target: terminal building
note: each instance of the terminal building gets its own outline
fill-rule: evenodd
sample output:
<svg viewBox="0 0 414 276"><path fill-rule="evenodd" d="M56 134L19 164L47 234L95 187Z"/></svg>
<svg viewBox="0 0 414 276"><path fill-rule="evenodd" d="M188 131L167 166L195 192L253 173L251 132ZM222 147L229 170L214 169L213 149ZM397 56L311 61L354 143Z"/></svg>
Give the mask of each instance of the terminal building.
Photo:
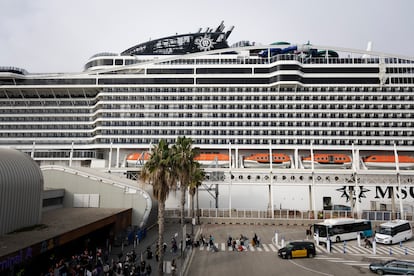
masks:
<svg viewBox="0 0 414 276"><path fill-rule="evenodd" d="M156 222L156 203L152 198L150 189L145 190L135 185L124 183L126 179L112 180L94 175L94 180L85 172L74 170L70 172L41 170L39 166L27 155L19 151L10 149L0 149L0 275L15 275L23 267L32 273L39 269L47 270L42 266L51 255L62 253L70 254L76 251L82 251L86 240L92 246L104 246L113 245L129 229L135 233Z"/></svg>

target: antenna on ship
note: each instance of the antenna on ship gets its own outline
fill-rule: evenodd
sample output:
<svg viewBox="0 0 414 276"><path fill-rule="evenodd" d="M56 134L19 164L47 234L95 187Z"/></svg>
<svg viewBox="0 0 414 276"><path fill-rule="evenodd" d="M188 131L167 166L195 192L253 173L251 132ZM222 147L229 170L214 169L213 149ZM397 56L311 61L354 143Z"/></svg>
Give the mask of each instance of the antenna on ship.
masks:
<svg viewBox="0 0 414 276"><path fill-rule="evenodd" d="M226 32L225 37L227 39L233 30L234 28L234 26L231 26L229 30Z"/></svg>
<svg viewBox="0 0 414 276"><path fill-rule="evenodd" d="M222 22L220 24L215 31L216 32L222 32L224 29L224 21L220 21Z"/></svg>
<svg viewBox="0 0 414 276"><path fill-rule="evenodd" d="M366 50L367 52L371 52L372 50L372 41L368 41ZM367 58L371 56L367 54L363 54L362 58Z"/></svg>

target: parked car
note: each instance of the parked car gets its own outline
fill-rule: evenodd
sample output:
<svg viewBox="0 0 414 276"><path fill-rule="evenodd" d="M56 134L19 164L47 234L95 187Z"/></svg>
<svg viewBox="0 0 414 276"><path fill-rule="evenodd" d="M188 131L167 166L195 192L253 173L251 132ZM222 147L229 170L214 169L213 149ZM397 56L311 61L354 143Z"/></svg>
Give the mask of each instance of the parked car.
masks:
<svg viewBox="0 0 414 276"><path fill-rule="evenodd" d="M414 262L397 260L391 260L386 262L374 263L370 264L369 268L371 271L380 275L387 274L408 275L414 275Z"/></svg>
<svg viewBox="0 0 414 276"><path fill-rule="evenodd" d="M314 243L309 241L293 241L288 243L287 242L286 246L278 250L278 255L279 257L289 259L299 257L313 257L316 255L316 251Z"/></svg>

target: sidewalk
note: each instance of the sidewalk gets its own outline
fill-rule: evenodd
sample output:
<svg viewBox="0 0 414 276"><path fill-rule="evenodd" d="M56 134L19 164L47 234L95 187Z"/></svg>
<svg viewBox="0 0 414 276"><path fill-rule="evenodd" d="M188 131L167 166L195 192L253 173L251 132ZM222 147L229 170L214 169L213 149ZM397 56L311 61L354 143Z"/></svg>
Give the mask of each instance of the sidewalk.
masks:
<svg viewBox="0 0 414 276"><path fill-rule="evenodd" d="M114 247L112 249L109 256L109 262L124 262L132 257L132 252L135 251L136 257L134 264L137 266L141 264L142 261L145 261L145 265L151 265L151 275L158 275L158 263L155 256L156 248L156 244L158 240L158 224L157 224L147 229L145 237L138 243L135 242L127 245ZM176 267L176 271L174 275L183 275L185 268L188 262L185 261L186 256L190 257L191 249L184 249L182 253L180 244L183 239L181 226L177 219L165 223L164 241L167 245L167 248L164 254L164 275L172 275L171 266L171 262L175 259ZM172 252L171 241L174 236L178 246L176 253ZM198 225L194 225L194 236L191 237L194 241L197 237L197 232L201 227ZM191 234L192 225L188 223L185 225L186 233ZM153 257L150 259L147 258L147 248L149 247ZM140 275L148 275L146 274L137 274Z"/></svg>

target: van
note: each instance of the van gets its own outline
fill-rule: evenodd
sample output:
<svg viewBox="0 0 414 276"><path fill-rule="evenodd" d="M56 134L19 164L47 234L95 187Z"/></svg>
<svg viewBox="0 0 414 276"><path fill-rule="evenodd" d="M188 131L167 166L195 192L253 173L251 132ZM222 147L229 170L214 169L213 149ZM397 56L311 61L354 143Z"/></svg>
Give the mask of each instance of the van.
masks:
<svg viewBox="0 0 414 276"><path fill-rule="evenodd" d="M288 243L287 242L286 246L278 250L278 256L285 259L288 259L300 257L313 257L316 255L316 251L314 243L309 241L293 241Z"/></svg>
<svg viewBox="0 0 414 276"><path fill-rule="evenodd" d="M409 221L405 220L395 220L384 223L382 223L379 227L375 235L375 241L378 243L389 244L393 244L397 243L411 239L412 235L412 228Z"/></svg>

